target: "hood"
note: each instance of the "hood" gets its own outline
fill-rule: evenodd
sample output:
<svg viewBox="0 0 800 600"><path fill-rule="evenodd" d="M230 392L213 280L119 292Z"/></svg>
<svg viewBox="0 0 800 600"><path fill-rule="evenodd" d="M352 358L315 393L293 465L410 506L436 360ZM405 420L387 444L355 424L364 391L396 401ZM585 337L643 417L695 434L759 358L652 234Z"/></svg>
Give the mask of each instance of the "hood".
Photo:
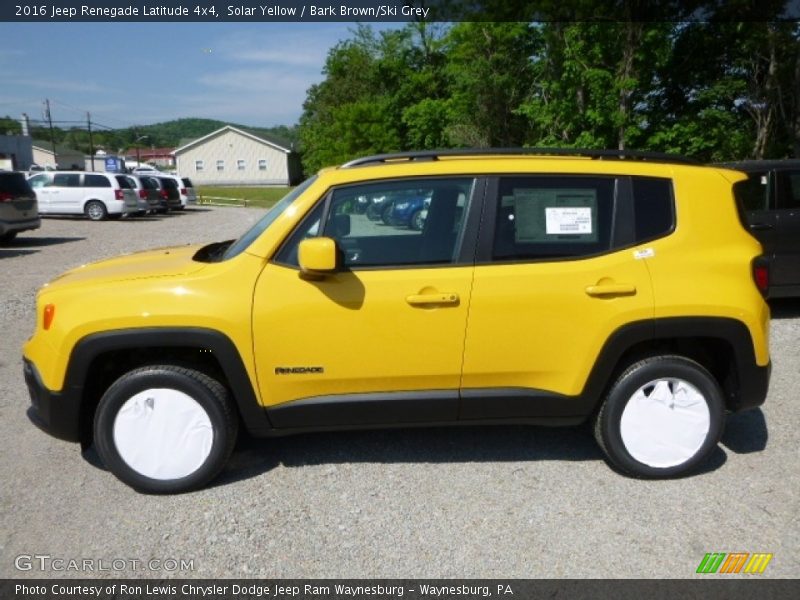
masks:
<svg viewBox="0 0 800 600"><path fill-rule="evenodd" d="M192 258L202 246L198 245L189 245L163 248L133 253L80 266L64 273L52 280L47 286L58 286L82 283L107 283L137 279L182 276L198 271L206 267L207 263L193 261Z"/></svg>

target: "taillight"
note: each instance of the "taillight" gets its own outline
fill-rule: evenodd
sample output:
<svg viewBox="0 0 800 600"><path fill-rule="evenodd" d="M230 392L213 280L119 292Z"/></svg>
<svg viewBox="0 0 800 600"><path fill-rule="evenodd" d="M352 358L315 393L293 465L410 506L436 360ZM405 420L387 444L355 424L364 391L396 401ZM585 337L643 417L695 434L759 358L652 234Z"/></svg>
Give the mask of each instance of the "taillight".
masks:
<svg viewBox="0 0 800 600"><path fill-rule="evenodd" d="M55 308L54 304L48 304L44 306L43 317L43 326L45 330L49 330L52 324L54 317L55 312Z"/></svg>
<svg viewBox="0 0 800 600"><path fill-rule="evenodd" d="M116 189L115 192L115 199L118 200L123 200L124 198L124 194L123 190L119 189Z"/></svg>
<svg viewBox="0 0 800 600"><path fill-rule="evenodd" d="M139 193L139 197L142 199L146 199L147 198L147 194L146 190L142 189L140 189L138 193Z"/></svg>
<svg viewBox="0 0 800 600"><path fill-rule="evenodd" d="M0 192L0 202L9 202L13 200L13 196L10 193L6 192Z"/></svg>
<svg viewBox="0 0 800 600"><path fill-rule="evenodd" d="M762 257L760 257L753 262L753 278L756 286L763 295L767 295L769 288L769 265L766 259Z"/></svg>
<svg viewBox="0 0 800 600"><path fill-rule="evenodd" d="M186 188L181 188L180 190L180 194L185 196L187 195L187 191Z"/></svg>

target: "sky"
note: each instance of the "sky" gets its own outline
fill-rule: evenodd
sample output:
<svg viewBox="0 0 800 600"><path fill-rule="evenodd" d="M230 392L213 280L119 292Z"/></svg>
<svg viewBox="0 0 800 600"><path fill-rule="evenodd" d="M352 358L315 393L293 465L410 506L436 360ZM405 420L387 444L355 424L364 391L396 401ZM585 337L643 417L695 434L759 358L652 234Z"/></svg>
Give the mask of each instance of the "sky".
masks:
<svg viewBox="0 0 800 600"><path fill-rule="evenodd" d="M0 23L0 116L19 118L24 111L32 119L42 119L44 99L50 99L53 121L86 120L86 112L91 112L92 122L113 128L150 124L185 117L208 118L255 127L296 124L300 116L307 89L323 79L322 70L329 49L341 40L350 38L356 23ZM383 28L398 27L402 24L382 24Z"/></svg>

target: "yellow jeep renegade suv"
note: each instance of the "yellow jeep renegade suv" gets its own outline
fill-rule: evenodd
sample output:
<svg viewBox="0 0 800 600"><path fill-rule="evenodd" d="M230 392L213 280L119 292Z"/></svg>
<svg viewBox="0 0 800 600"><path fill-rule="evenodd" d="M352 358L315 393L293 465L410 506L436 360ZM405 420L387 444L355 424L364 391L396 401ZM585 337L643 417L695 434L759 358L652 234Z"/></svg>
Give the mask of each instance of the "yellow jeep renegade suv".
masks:
<svg viewBox="0 0 800 600"><path fill-rule="evenodd" d="M673 477L695 469L718 444L726 412L758 406L764 402L769 382L768 307L762 296L768 273L760 261L761 247L739 221L731 186L745 175L648 152L482 150L423 152L367 157L317 174L292 191L237 241L137 253L76 268L51 282L38 295L36 332L24 347L24 369L32 400L31 419L59 438L95 444L104 463L124 482L143 492L179 492L203 486L221 471L232 450L240 423L256 437L329 429L487 423L575 424L594 418L596 438L614 467L638 477Z"/></svg>

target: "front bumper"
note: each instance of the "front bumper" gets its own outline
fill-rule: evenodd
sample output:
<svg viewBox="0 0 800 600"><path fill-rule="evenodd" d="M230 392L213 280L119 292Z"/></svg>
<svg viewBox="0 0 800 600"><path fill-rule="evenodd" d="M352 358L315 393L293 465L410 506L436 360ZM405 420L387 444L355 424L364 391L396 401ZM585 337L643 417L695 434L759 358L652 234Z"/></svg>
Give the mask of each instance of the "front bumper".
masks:
<svg viewBox="0 0 800 600"><path fill-rule="evenodd" d="M57 438L72 442L80 442L80 401L77 395L53 392L45 387L34 364L27 359L23 359L24 375L31 399L31 406L27 412L28 417L38 427L47 433Z"/></svg>

